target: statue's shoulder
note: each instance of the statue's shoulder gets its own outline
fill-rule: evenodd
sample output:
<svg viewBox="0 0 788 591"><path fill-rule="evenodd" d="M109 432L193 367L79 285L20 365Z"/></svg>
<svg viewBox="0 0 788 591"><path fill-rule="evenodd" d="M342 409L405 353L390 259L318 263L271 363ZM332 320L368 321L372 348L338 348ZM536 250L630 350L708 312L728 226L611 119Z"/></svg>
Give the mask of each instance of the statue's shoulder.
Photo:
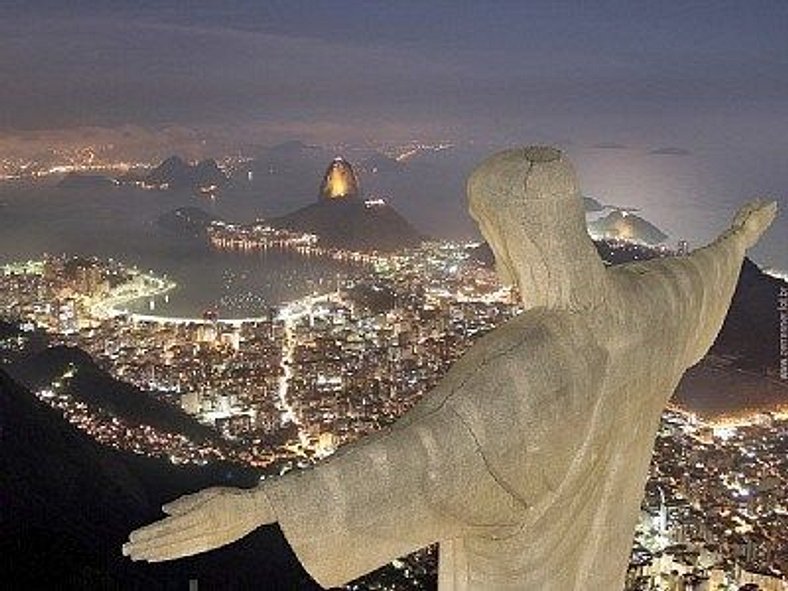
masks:
<svg viewBox="0 0 788 591"><path fill-rule="evenodd" d="M534 308L525 312L498 327L477 341L452 367L445 380L454 386L477 377L483 380L491 378L494 374L498 376L522 376L530 371L541 373L552 366L559 375L587 355L603 356L590 326L581 316L567 312Z"/></svg>
<svg viewBox="0 0 788 591"><path fill-rule="evenodd" d="M525 312L500 325L479 339L455 361L446 374L412 409L397 422L397 427L404 427L413 421L421 418L444 406L448 399L473 386L474 382L480 378L484 381L484 375L497 372L497 367L502 361L521 357L527 348L526 344L527 340L535 341L534 337L525 335L523 330L539 320L529 312Z"/></svg>
<svg viewBox="0 0 788 591"><path fill-rule="evenodd" d="M603 371L607 358L604 352L598 347L588 324L575 314L533 308L499 326L481 338L458 359L439 383L399 422L401 427L442 407L451 401L458 404L469 403L473 405L490 396L502 400L506 398L537 401L555 391L567 392L581 389L589 384L574 384L576 376L582 376L582 369L591 366Z"/></svg>

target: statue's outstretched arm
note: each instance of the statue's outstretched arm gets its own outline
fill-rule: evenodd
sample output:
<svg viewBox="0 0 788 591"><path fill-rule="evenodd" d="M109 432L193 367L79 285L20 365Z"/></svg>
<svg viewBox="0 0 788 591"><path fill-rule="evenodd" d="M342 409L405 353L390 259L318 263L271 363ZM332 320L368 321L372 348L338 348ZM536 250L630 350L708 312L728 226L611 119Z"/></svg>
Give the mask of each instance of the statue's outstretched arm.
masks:
<svg viewBox="0 0 788 591"><path fill-rule="evenodd" d="M463 420L447 404L411 420L406 413L407 421L348 446L312 469L291 473L270 483L266 489L283 532L305 568L322 585L328 587L342 584L404 555L438 541L468 534L471 528L476 533L498 533L507 526L515 527L513 507L516 503L491 475L474 437Z"/></svg>
<svg viewBox="0 0 788 591"><path fill-rule="evenodd" d="M446 404L428 412L398 424L352 444L313 467L264 481L259 487L250 490L217 488L184 497L163 507L169 517L133 532L122 551L134 560L163 561L210 550L239 539L261 525L278 521L288 541L307 571L326 588L347 582L395 559L437 541L466 534L469 530L496 532L507 526L517 526L511 522L514 502L490 474L473 435L457 414Z"/></svg>
<svg viewBox="0 0 788 591"><path fill-rule="evenodd" d="M711 243L694 251L688 256L655 259L631 265L631 269L646 271L638 279L646 288L647 296L670 301L674 319L687 334L687 339L676 340L687 342L687 353L685 359L685 368L699 362L713 344L722 326L735 290L746 251L754 245L772 222L777 212L777 203L755 200L739 209L730 227ZM626 273L630 265L621 265L621 271Z"/></svg>
<svg viewBox="0 0 788 591"><path fill-rule="evenodd" d="M685 268L691 277L698 277L693 287L700 287L698 301L697 324L690 327L694 337L688 340L689 344L687 365L692 366L704 357L715 341L727 314L738 280L746 251L754 246L775 218L777 211L777 203L760 200L756 200L746 204L738 210L730 227L714 241L708 245L692 252L688 257L671 259Z"/></svg>

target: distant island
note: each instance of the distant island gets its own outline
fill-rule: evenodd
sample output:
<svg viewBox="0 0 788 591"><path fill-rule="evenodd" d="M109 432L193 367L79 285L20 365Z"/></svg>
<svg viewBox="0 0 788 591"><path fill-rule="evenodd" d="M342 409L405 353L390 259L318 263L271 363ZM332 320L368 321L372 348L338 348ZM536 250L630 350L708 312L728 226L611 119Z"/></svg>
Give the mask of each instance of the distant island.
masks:
<svg viewBox="0 0 788 591"><path fill-rule="evenodd" d="M193 164L188 163L177 155L173 155L166 159L141 178L132 177L128 179L145 189L174 190L189 190L200 194L211 195L228 186L230 182L229 178L213 159L206 159Z"/></svg>
<svg viewBox="0 0 788 591"><path fill-rule="evenodd" d="M588 222L589 233L596 238L617 239L638 242L648 245L654 246L662 243L669 237L654 225L643 218L635 214L622 209L615 209L606 215L597 219ZM601 211L603 208L589 210L587 201L587 211Z"/></svg>

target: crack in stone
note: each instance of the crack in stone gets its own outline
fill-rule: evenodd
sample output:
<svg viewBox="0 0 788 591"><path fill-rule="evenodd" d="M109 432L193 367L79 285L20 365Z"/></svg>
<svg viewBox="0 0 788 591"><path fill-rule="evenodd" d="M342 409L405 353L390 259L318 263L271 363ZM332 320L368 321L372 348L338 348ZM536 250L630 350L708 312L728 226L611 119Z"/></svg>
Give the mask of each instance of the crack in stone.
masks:
<svg viewBox="0 0 788 591"><path fill-rule="evenodd" d="M449 406L449 410L458 418L470 435L474 442L475 446L481 457L487 471L500 488L515 500L518 504L527 510L530 506L522 497L496 473L485 454L479 441L473 430L460 413L455 409Z"/></svg>

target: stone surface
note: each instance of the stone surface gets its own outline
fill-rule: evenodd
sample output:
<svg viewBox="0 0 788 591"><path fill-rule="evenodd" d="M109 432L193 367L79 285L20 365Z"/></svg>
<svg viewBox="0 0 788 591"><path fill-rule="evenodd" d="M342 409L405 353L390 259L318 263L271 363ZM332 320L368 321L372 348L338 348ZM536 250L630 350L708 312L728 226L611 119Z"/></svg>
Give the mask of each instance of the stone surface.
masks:
<svg viewBox="0 0 788 591"><path fill-rule="evenodd" d="M501 277L519 288L526 312L480 339L451 369L439 385L391 427L347 447L314 468L280 477L249 493L210 490L168 509L172 517L133 533L124 551L135 559L160 560L201 551L245 534L252 525L277 521L306 569L325 587L339 585L429 543L440 542L439 586L441 591L496 590L583 591L622 588L654 437L663 408L685 370L697 362L711 346L727 312L746 249L754 244L776 214L774 203L754 202L741 209L731 228L713 243L687 256L605 268L586 232L582 201L574 172L564 156L554 148L534 147L504 151L489 158L475 170L468 182L470 210L492 248Z"/></svg>

